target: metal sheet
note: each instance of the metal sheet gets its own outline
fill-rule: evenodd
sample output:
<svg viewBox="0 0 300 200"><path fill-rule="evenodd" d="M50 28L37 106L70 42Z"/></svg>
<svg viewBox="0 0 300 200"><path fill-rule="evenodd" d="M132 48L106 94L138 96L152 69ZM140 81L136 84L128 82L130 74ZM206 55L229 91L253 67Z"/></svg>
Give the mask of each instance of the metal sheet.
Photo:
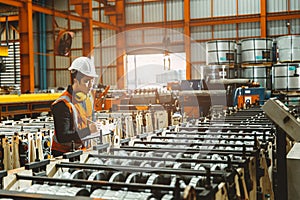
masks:
<svg viewBox="0 0 300 200"><path fill-rule="evenodd" d="M82 31L76 31L74 36L72 40L72 48L77 49L83 48L82 47ZM73 51L72 52L73 54Z"/></svg>
<svg viewBox="0 0 300 200"><path fill-rule="evenodd" d="M56 86L59 87L65 87L70 84L71 84L70 79L70 73L67 69L66 71L56 71Z"/></svg>
<svg viewBox="0 0 300 200"><path fill-rule="evenodd" d="M300 6L300 4L299 0L290 0L290 10L299 10Z"/></svg>
<svg viewBox="0 0 300 200"><path fill-rule="evenodd" d="M179 20L183 20L184 11L184 7L183 2L182 0L174 0L170 1L167 1L167 19L168 21Z"/></svg>
<svg viewBox="0 0 300 200"><path fill-rule="evenodd" d="M238 31L239 37L247 37L260 36L260 23L256 22L257 23L243 23L238 25Z"/></svg>
<svg viewBox="0 0 300 200"><path fill-rule="evenodd" d="M290 19L291 27L291 34L298 34L300 31L300 19L292 19L291 21Z"/></svg>
<svg viewBox="0 0 300 200"><path fill-rule="evenodd" d="M258 0L238 0L238 14L255 14L260 13L260 1Z"/></svg>
<svg viewBox="0 0 300 200"><path fill-rule="evenodd" d="M173 28L175 29L171 29L170 36L171 42L184 42L184 37L185 37L184 33L184 29L182 28Z"/></svg>
<svg viewBox="0 0 300 200"><path fill-rule="evenodd" d="M144 6L144 21L145 23L154 22L158 22L163 21L163 16L164 6L163 2L153 2L151 3L145 3Z"/></svg>
<svg viewBox="0 0 300 200"><path fill-rule="evenodd" d="M133 4L127 4L125 8L126 24L142 23L142 6L140 4L136 4L132 5Z"/></svg>
<svg viewBox="0 0 300 200"><path fill-rule="evenodd" d="M206 63L206 49L205 45L207 44L203 43L192 43L191 46L191 61L194 62L199 62Z"/></svg>
<svg viewBox="0 0 300 200"><path fill-rule="evenodd" d="M117 71L115 67L108 67L110 68L106 68L103 72L103 84L110 85L112 89L113 88L117 88L117 81L118 81L116 76L117 72L115 71Z"/></svg>
<svg viewBox="0 0 300 200"><path fill-rule="evenodd" d="M127 45L142 44L143 42L143 30L129 30L131 31L127 31L126 34L126 41Z"/></svg>
<svg viewBox="0 0 300 200"><path fill-rule="evenodd" d="M191 27L191 39L194 40L201 40L212 39L212 27L210 26L201 26L197 27Z"/></svg>
<svg viewBox="0 0 300 200"><path fill-rule="evenodd" d="M156 43L162 43L164 36L166 35L170 37L169 34L169 30L167 29L158 28L160 29L155 28L157 29L146 29L142 32L144 32L144 39L145 37L144 42L147 43L151 43L149 44Z"/></svg>
<svg viewBox="0 0 300 200"><path fill-rule="evenodd" d="M225 0L227 1L221 0L214 0L213 6L213 16L232 16L237 14L236 7L236 0Z"/></svg>
<svg viewBox="0 0 300 200"><path fill-rule="evenodd" d="M268 34L273 35L283 35L288 34L288 28L286 26L286 21L284 20L280 20L282 21L269 21L267 24Z"/></svg>
<svg viewBox="0 0 300 200"><path fill-rule="evenodd" d="M236 38L236 24L225 24L221 25L215 25L214 28L214 37L215 39L220 38Z"/></svg>
<svg viewBox="0 0 300 200"><path fill-rule="evenodd" d="M200 0L202 1L196 0L190 0L190 17L191 19L200 18L206 18L211 16L211 0Z"/></svg>
<svg viewBox="0 0 300 200"><path fill-rule="evenodd" d="M271 0L273 1L268 1L267 6L267 12L273 12L286 11L288 10L287 5L288 5L287 1L289 0Z"/></svg>
<svg viewBox="0 0 300 200"><path fill-rule="evenodd" d="M107 66L116 65L117 54L116 53L116 48L114 47L109 48L111 47L107 48L102 48L102 66Z"/></svg>
<svg viewBox="0 0 300 200"><path fill-rule="evenodd" d="M101 38L102 36L101 46L111 46L116 45L116 38L119 36L116 36L116 32L112 30L102 29L101 32Z"/></svg>

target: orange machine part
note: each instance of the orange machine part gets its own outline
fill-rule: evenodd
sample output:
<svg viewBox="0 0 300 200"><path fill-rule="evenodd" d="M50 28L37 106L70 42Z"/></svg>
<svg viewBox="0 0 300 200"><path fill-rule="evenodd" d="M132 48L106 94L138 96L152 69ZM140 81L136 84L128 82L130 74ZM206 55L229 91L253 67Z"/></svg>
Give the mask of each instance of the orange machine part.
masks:
<svg viewBox="0 0 300 200"><path fill-rule="evenodd" d="M107 109L108 111L106 104L106 96L110 88L109 84L108 86L106 86L103 92L100 91L96 91L95 96L95 104L94 102L95 110L98 111L105 110Z"/></svg>
<svg viewBox="0 0 300 200"><path fill-rule="evenodd" d="M241 95L239 96L238 97L238 102L237 104L238 108L244 108L244 105L247 104L248 101L250 105L253 105L257 103L260 99L259 100L259 95Z"/></svg>

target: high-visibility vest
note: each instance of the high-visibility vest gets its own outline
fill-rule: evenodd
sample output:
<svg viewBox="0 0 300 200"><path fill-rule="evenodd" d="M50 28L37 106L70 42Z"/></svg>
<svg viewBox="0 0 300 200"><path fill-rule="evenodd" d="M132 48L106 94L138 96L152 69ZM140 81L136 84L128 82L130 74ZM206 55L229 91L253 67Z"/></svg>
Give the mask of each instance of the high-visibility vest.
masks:
<svg viewBox="0 0 300 200"><path fill-rule="evenodd" d="M76 100L72 100L72 96L67 90L62 93L62 94L57 100L52 103L52 106L62 101L67 105L72 116L73 121L73 125L72 129L73 131L83 129L87 127L88 125L88 120L86 119L92 120L93 110L93 96L90 94L87 95L87 98L85 98L84 102L76 102ZM71 146L72 142L71 141L66 143L59 143L57 139L57 134L55 130L54 133L52 141L52 150L56 150L62 152L68 152L71 150ZM77 143L76 144L74 140L75 148L77 149L81 147L83 142ZM85 103L85 108L83 107L83 103Z"/></svg>

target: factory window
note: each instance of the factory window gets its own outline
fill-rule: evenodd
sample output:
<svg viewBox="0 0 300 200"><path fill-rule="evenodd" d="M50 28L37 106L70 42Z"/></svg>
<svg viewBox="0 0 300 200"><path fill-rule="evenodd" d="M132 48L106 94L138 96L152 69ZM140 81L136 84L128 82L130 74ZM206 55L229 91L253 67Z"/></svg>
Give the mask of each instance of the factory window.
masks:
<svg viewBox="0 0 300 200"><path fill-rule="evenodd" d="M175 53L167 55L159 54L135 55L127 55L125 58L125 62L127 86L128 89L136 89L146 87L157 86L159 87L166 86L168 82L180 81L186 79L186 59L185 53Z"/></svg>

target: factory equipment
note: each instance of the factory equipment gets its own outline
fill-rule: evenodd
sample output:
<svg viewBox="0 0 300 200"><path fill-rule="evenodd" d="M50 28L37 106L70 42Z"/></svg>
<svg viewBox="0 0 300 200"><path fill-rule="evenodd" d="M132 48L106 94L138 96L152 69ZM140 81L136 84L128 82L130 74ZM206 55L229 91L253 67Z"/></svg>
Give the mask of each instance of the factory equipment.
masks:
<svg viewBox="0 0 300 200"><path fill-rule="evenodd" d="M298 170L297 165L290 165L293 164L297 164L298 155L297 157L295 153L299 153L299 145L294 146L288 155L286 155L289 148L288 147L287 136L291 141L300 142L300 136L299 131L300 125L298 117L297 112L291 110L283 103L275 98L271 98L264 104L262 108L265 112L268 117L277 125L276 147L277 151L276 175L279 182L275 184L274 189L277 193L279 199L299 199L299 190L294 188L298 188L298 181L293 178ZM289 170L287 172L287 165L289 166ZM290 174L293 173L293 175Z"/></svg>
<svg viewBox="0 0 300 200"><path fill-rule="evenodd" d="M94 88L95 94L95 98L94 96L95 100L94 103L95 111L100 111L105 109L106 98L106 94L107 95L110 88L110 87L108 84L107 86L99 84L97 88L95 90Z"/></svg>
<svg viewBox="0 0 300 200"><path fill-rule="evenodd" d="M269 170L273 164L272 144L274 140L274 129L272 124L259 109L250 109L246 111L237 111L233 110L212 115L208 118L195 119L185 122L181 122L177 125L160 128L153 124L153 129L143 133L130 134L129 122L125 125L127 117L131 117L133 113L97 113L97 118L103 122L114 121L115 131L132 137L124 138L116 133L111 136L118 136L118 140L111 138L110 143L105 144L104 140L98 140L94 145L93 150L83 151L75 151L64 154L63 158L37 161L25 164L25 169L13 170L17 173L8 172L9 175L4 178L4 190L0 190L0 197L5 197L9 194L12 198L18 196L25 199L30 197L34 198L36 194L40 194L40 199L48 198L59 199L63 196L81 197L87 198L126 199L210 199L263 199L262 195L268 195L273 199ZM111 132L103 128L101 133L105 134ZM149 120L144 113L145 120ZM125 130L116 130L125 127Z"/></svg>
<svg viewBox="0 0 300 200"><path fill-rule="evenodd" d="M250 107L252 105L263 105L265 98L265 88L261 87L240 87L235 90L235 91L233 99L234 99L234 104L232 104L238 108Z"/></svg>
<svg viewBox="0 0 300 200"><path fill-rule="evenodd" d="M37 158L41 160L45 159L49 159L51 156L51 140L53 133L53 121L51 117L44 116L34 119L28 118L24 118L19 121L10 120L2 121L2 125L0 126L0 130L2 134L2 145L1 147L3 151L1 162L1 169L9 170L21 167L27 163L32 162Z"/></svg>
<svg viewBox="0 0 300 200"><path fill-rule="evenodd" d="M49 112L50 110L50 106L54 100L56 100L60 95L60 93L40 93L38 94L23 94L19 95L15 94L7 95L0 95L0 110L1 108L0 116L0 120L3 120L3 117L14 117L18 115L27 115L29 116L42 113L43 112Z"/></svg>
<svg viewBox="0 0 300 200"><path fill-rule="evenodd" d="M122 112L126 111L131 112L141 111L153 113L150 115L152 115L156 112L163 111L167 112L168 116L168 125L171 125L172 121L173 114L177 112L180 112L180 107L177 95L172 91L164 89L160 89L154 88L153 89L149 88L150 89L138 89L128 96L121 99L120 105L115 105L118 107L117 111L122 111ZM152 118L154 119L153 115Z"/></svg>

